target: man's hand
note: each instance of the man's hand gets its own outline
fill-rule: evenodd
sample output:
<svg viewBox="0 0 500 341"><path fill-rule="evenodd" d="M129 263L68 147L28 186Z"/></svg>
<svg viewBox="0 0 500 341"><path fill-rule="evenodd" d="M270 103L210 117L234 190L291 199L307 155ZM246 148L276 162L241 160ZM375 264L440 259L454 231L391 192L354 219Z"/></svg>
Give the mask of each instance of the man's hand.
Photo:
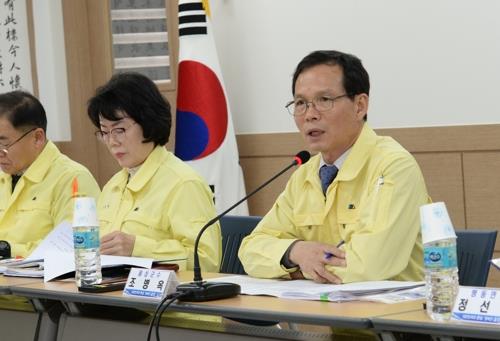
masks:
<svg viewBox="0 0 500 341"><path fill-rule="evenodd" d="M132 254L136 238L135 235L128 234L120 231L114 231L102 237L100 250L101 254L121 256L131 256Z"/></svg>
<svg viewBox="0 0 500 341"><path fill-rule="evenodd" d="M333 274L326 270L325 265L328 265L346 267L345 252L331 245L317 242L303 241L298 241L293 245L289 255L290 261L299 266L302 272L310 275L315 282L341 284L341 279Z"/></svg>

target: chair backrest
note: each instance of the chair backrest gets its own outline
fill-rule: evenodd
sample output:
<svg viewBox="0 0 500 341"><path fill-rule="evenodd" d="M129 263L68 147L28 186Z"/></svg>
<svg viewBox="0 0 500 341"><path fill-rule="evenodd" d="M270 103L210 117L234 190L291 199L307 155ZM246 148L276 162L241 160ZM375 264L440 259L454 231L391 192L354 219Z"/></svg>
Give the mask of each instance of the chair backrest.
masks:
<svg viewBox="0 0 500 341"><path fill-rule="evenodd" d="M222 237L222 260L220 270L221 273L241 274L246 274L238 257L238 251L243 238L251 233L262 217L257 216L223 216L220 221Z"/></svg>
<svg viewBox="0 0 500 341"><path fill-rule="evenodd" d="M497 230L457 230L457 249L459 276L459 281L460 285L471 286L486 286L490 265L490 261L493 255L497 234Z"/></svg>

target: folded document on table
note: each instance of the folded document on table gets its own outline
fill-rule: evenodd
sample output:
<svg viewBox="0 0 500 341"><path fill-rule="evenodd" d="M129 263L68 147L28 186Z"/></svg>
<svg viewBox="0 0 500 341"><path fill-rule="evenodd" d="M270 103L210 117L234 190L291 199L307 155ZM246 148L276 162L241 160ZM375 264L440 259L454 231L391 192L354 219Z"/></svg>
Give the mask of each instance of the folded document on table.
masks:
<svg viewBox="0 0 500 341"><path fill-rule="evenodd" d="M254 295L265 295L293 299L313 300L332 301L336 302L345 301L362 300L379 301L389 303L404 300L419 299L424 297L423 287L425 282L383 281L375 281L344 284L337 285L333 284L322 284L316 283L310 280L284 280L260 279L240 275L225 277L214 279L208 281L226 282L235 283L241 285L241 294Z"/></svg>

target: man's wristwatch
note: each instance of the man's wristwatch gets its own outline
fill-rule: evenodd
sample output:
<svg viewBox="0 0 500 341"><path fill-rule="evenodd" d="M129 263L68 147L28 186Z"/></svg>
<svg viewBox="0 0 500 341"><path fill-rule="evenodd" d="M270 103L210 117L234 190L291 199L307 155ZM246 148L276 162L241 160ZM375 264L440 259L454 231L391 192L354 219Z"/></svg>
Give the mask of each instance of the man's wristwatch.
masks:
<svg viewBox="0 0 500 341"><path fill-rule="evenodd" d="M292 262L289 257L291 250L294 244L301 240L296 240L289 246L285 253L282 257L281 262L280 262L285 268L290 269L297 267L298 267L298 265Z"/></svg>

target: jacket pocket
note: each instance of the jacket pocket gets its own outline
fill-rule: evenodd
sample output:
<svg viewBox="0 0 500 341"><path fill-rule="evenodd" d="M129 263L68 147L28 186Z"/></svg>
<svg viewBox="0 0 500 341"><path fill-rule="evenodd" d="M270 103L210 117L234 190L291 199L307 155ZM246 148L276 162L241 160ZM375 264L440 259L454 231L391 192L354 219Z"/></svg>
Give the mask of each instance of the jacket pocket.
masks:
<svg viewBox="0 0 500 341"><path fill-rule="evenodd" d="M362 228L361 219L360 221L358 210L356 209L347 209L343 208L337 210L337 222L339 229L339 233L343 241L347 241L351 239L350 236L354 233L358 231Z"/></svg>
<svg viewBox="0 0 500 341"><path fill-rule="evenodd" d="M16 231L12 232L17 234L16 240L35 240L41 238L47 234L51 229L55 227L51 213L49 204L45 202L33 200L33 201L26 202L19 206L18 207L16 213Z"/></svg>
<svg viewBox="0 0 500 341"><path fill-rule="evenodd" d="M112 223L113 222L114 214L109 210L104 210L100 209L99 211L98 209L98 220L99 218L100 227L102 228Z"/></svg>
<svg viewBox="0 0 500 341"><path fill-rule="evenodd" d="M154 231L161 231L160 221L159 217L156 218L145 214L134 211L130 211L125 217L122 224L122 231L129 233L139 234L147 234L154 233Z"/></svg>
<svg viewBox="0 0 500 341"><path fill-rule="evenodd" d="M325 218L323 214L294 214L294 223L296 227L299 239L321 241L322 237L323 237L325 228L329 228L325 226Z"/></svg>
<svg viewBox="0 0 500 341"><path fill-rule="evenodd" d="M50 210L50 204L44 201L40 200L31 200L25 202L18 206L18 212L31 212L35 211L40 212L44 212L42 211L49 212Z"/></svg>

